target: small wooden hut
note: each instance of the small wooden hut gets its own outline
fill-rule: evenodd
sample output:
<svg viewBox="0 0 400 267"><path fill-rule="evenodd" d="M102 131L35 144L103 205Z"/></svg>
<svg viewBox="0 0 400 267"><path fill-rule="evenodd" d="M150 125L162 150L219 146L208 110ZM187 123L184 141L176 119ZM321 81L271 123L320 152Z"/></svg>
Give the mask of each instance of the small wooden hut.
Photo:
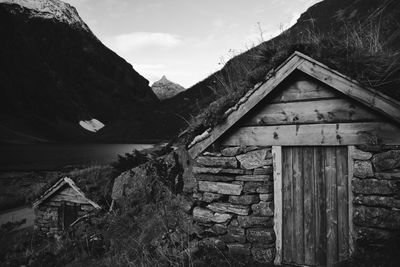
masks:
<svg viewBox="0 0 400 267"><path fill-rule="evenodd" d="M64 230L67 228L80 217L96 209L100 209L100 206L86 197L84 193L77 187L73 180L67 177L65 177L57 181L53 186L52 186L40 197L32 204L35 212L35 228L44 233L56 233Z"/></svg>
<svg viewBox="0 0 400 267"><path fill-rule="evenodd" d="M398 199L400 173L397 169L400 165L400 103L374 89L362 87L359 83L303 54L295 52L263 82L250 91L233 107L226 112L226 118L224 122L196 137L189 147L189 152L195 163L193 169L197 182L197 190L192 195L202 203L193 209L193 220L206 236L214 235L216 241L225 245L235 254L251 255L257 260L299 266L333 266L348 259L354 251L357 240L367 237L382 239L389 237L393 231L400 229L400 203Z"/></svg>

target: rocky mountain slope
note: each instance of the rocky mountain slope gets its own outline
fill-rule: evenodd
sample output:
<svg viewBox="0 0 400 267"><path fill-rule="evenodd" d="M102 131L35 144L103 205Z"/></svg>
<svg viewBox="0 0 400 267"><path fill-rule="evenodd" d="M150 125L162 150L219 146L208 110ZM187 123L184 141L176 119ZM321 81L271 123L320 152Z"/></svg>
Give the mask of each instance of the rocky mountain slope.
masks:
<svg viewBox="0 0 400 267"><path fill-rule="evenodd" d="M59 0L0 0L0 79L0 142L65 141L92 141L97 135L81 127L78 122L96 120L107 126L128 117L134 121L131 125L132 138L141 138L144 119L143 115L152 111L159 101L149 86L148 81L134 70L131 65L101 43L79 16L75 8Z"/></svg>
<svg viewBox="0 0 400 267"><path fill-rule="evenodd" d="M185 88L178 84L174 83L167 79L165 75L161 77L161 79L153 83L151 87L153 91L161 101L172 97L185 90Z"/></svg>

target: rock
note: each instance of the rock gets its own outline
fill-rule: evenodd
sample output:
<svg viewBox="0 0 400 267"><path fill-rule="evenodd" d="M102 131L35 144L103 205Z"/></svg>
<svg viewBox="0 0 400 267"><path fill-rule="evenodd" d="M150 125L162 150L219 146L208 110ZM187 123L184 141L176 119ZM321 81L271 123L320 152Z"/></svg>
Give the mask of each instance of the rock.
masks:
<svg viewBox="0 0 400 267"><path fill-rule="evenodd" d="M254 215L263 216L273 216L274 214L274 206L273 202L263 202L263 201L257 204L253 204L251 207Z"/></svg>
<svg viewBox="0 0 400 267"><path fill-rule="evenodd" d="M271 180L271 176L269 175L245 175L241 176L236 176L235 180L239 181L243 181L258 182L269 181Z"/></svg>
<svg viewBox="0 0 400 267"><path fill-rule="evenodd" d="M239 225L244 228L255 227L272 227L273 225L273 217L260 217L252 215L248 216L238 216L237 220L238 220Z"/></svg>
<svg viewBox="0 0 400 267"><path fill-rule="evenodd" d="M215 213L207 209L206 209L199 207L195 207L193 211L193 220L198 222L205 223L215 222L218 223L224 223L228 221L233 217L229 214Z"/></svg>
<svg viewBox="0 0 400 267"><path fill-rule="evenodd" d="M190 193L197 187L197 182L194 176L193 171L193 160L191 156L189 154L186 148L182 147L178 147L174 152L176 156L177 155L178 162L181 167L183 171L182 175L183 187L183 192Z"/></svg>
<svg viewBox="0 0 400 267"><path fill-rule="evenodd" d="M193 210L193 220L198 222L202 222L206 223L211 222L214 215L215 214L211 211L210 210L198 207L195 207Z"/></svg>
<svg viewBox="0 0 400 267"><path fill-rule="evenodd" d="M201 155L206 156L217 157L221 157L222 155L221 153L215 152L209 152L207 151L205 152Z"/></svg>
<svg viewBox="0 0 400 267"><path fill-rule="evenodd" d="M386 230L378 229L374 228L360 227L356 227L355 231L356 233L356 237L357 241L362 241L369 244L374 243L381 243L381 244L388 240L393 236L393 232Z"/></svg>
<svg viewBox="0 0 400 267"><path fill-rule="evenodd" d="M216 248L221 249L219 250L224 250L226 247L225 242L218 238L206 238L202 240L201 240L199 244L201 246Z"/></svg>
<svg viewBox="0 0 400 267"><path fill-rule="evenodd" d="M210 229L212 233L219 235L222 235L227 233L227 226L222 224L218 224L218 223L214 225L210 228Z"/></svg>
<svg viewBox="0 0 400 267"><path fill-rule="evenodd" d="M259 197L261 201L272 201L273 199L273 193L267 193L265 194L259 194Z"/></svg>
<svg viewBox="0 0 400 267"><path fill-rule="evenodd" d="M253 170L253 174L256 175L272 174L273 172L273 168L270 164L269 166L265 166L261 168L257 168Z"/></svg>
<svg viewBox="0 0 400 267"><path fill-rule="evenodd" d="M400 150L392 150L386 152L380 153L373 156L372 161L376 171L381 171L390 169L394 169L398 167L400 167Z"/></svg>
<svg viewBox="0 0 400 267"><path fill-rule="evenodd" d="M373 177L374 173L372 167L372 165L370 161L364 161L356 160L354 163L354 176L361 178Z"/></svg>
<svg viewBox="0 0 400 267"><path fill-rule="evenodd" d="M204 192L202 197L202 201L209 203L215 201L222 199L224 195L216 193L206 192Z"/></svg>
<svg viewBox="0 0 400 267"><path fill-rule="evenodd" d="M183 195L178 195L177 200L178 198L179 204L179 205L184 212L189 213L190 213L191 210L193 206L193 201L190 197Z"/></svg>
<svg viewBox="0 0 400 267"><path fill-rule="evenodd" d="M243 186L239 184L228 183L216 182L200 181L198 182L199 190L201 191L217 193L221 194L232 195L240 195L242 191L243 187Z"/></svg>
<svg viewBox="0 0 400 267"><path fill-rule="evenodd" d="M226 176L214 174L215 175L203 174L197 174L195 176L198 181L204 181L221 182L227 182L234 181L235 177L233 176Z"/></svg>
<svg viewBox="0 0 400 267"><path fill-rule="evenodd" d="M215 213L211 220L214 222L219 223L224 223L229 221L232 217L232 215L230 214L219 213Z"/></svg>
<svg viewBox="0 0 400 267"><path fill-rule="evenodd" d="M249 228L246 230L246 234L247 240L253 243L265 244L269 244L274 242L275 240L275 234L273 230L274 229L258 228Z"/></svg>
<svg viewBox="0 0 400 267"><path fill-rule="evenodd" d="M356 206L354 210L354 217L353 221L355 225L365 227L383 228L386 229L396 230L400 229L400 210L391 210L383 208L370 207L362 206Z"/></svg>
<svg viewBox="0 0 400 267"><path fill-rule="evenodd" d="M229 196L229 202L233 204L249 205L252 204L257 203L261 200L260 199L258 195L243 195L239 196Z"/></svg>
<svg viewBox="0 0 400 267"><path fill-rule="evenodd" d="M250 255L250 251L251 245L249 244L240 244L235 243L231 244L226 244L229 250L229 253L233 255Z"/></svg>
<svg viewBox="0 0 400 267"><path fill-rule="evenodd" d="M243 189L243 192L246 193L271 193L273 190L273 183L269 181L267 182L245 182Z"/></svg>
<svg viewBox="0 0 400 267"><path fill-rule="evenodd" d="M214 167L231 168L236 168L238 167L238 163L235 157L211 157L199 156L201 157L197 157L196 162L204 166Z"/></svg>
<svg viewBox="0 0 400 267"><path fill-rule="evenodd" d="M397 199L393 197L384 196L364 195L359 195L355 197L354 196L353 203L355 204L369 206L379 207L396 208L400 209L400 199Z"/></svg>
<svg viewBox="0 0 400 267"><path fill-rule="evenodd" d="M374 175L374 176L376 179L387 180L400 180L400 172L390 172L382 173L384 172L379 173L377 171Z"/></svg>
<svg viewBox="0 0 400 267"><path fill-rule="evenodd" d="M355 160L367 160L371 159L372 155L373 154L369 152L365 152L356 148L355 147L352 155L352 158Z"/></svg>
<svg viewBox="0 0 400 267"><path fill-rule="evenodd" d="M230 223L230 226L237 226L235 227L239 226L237 219L232 219Z"/></svg>
<svg viewBox="0 0 400 267"><path fill-rule="evenodd" d="M255 150L259 149L259 147L255 146L237 146L235 147L230 147L224 148L221 152L222 155L227 156L236 156L240 154L242 154Z"/></svg>
<svg viewBox="0 0 400 267"><path fill-rule="evenodd" d="M352 181L352 190L354 193L363 194L372 194L387 195L392 194L399 190L398 187L393 185L391 181L387 180L367 179L358 179L354 178Z"/></svg>
<svg viewBox="0 0 400 267"><path fill-rule="evenodd" d="M231 226L228 226L228 231L226 235L219 237L226 243L232 243L236 242L241 243L245 243L246 241L245 231L243 228Z"/></svg>
<svg viewBox="0 0 400 267"><path fill-rule="evenodd" d="M220 174L237 175L241 175L252 174L252 171L248 170L238 169L228 169L220 168L202 167L193 167L193 173L198 174Z"/></svg>
<svg viewBox="0 0 400 267"><path fill-rule="evenodd" d="M233 213L239 215L248 215L249 211L249 207L247 206L240 205L236 205L229 203L212 203L208 205L207 204L207 208L215 212L226 213Z"/></svg>
<svg viewBox="0 0 400 267"><path fill-rule="evenodd" d="M274 247L256 246L251 249L251 253L254 259L259 262L264 263L271 263L274 261L276 253L276 249Z"/></svg>
<svg viewBox="0 0 400 267"><path fill-rule="evenodd" d="M245 169L253 169L268 165L272 165L272 158L271 149L269 148L267 149L262 149L249 152L248 153L236 156L236 157L240 163L240 166Z"/></svg>

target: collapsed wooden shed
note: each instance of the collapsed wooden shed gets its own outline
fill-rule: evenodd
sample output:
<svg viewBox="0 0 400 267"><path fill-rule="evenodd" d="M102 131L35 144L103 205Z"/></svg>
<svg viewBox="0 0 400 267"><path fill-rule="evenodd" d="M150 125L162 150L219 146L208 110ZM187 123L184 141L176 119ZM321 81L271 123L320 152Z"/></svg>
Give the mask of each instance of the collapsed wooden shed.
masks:
<svg viewBox="0 0 400 267"><path fill-rule="evenodd" d="M52 186L40 197L33 203L33 206L35 214L35 228L44 233L56 233L66 229L80 217L96 209L102 209L99 205L87 198L83 192L79 189L72 179L65 177L57 181L53 186Z"/></svg>
<svg viewBox="0 0 400 267"><path fill-rule="evenodd" d="M280 264L308 266L333 266L348 259L354 251L357 239L368 238L384 239L400 228L399 194L400 184L400 131L400 103L376 90L363 87L355 81L299 52L295 52L263 82L250 91L232 108L227 111L226 121L195 138L188 148L195 163L193 169L197 182L197 189L193 195L201 204L193 209L194 222L205 236L214 236L216 242L228 247L231 252L251 255L258 260Z"/></svg>

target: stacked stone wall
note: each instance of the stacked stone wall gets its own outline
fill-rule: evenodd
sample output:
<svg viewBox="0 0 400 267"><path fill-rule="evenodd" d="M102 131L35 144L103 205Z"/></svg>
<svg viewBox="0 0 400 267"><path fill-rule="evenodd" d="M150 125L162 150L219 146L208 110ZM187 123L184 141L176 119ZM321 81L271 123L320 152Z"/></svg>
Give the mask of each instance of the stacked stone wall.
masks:
<svg viewBox="0 0 400 267"><path fill-rule="evenodd" d="M354 210L353 211L353 222L356 236L357 248L362 248L366 245L371 246L380 246L390 239L398 234L400 230L400 148L387 146L361 146L356 148L353 154L353 176L352 185Z"/></svg>
<svg viewBox="0 0 400 267"><path fill-rule="evenodd" d="M263 262L272 262L275 256L275 234L273 228L274 207L273 202L273 173L271 147L222 147L212 152L205 152L196 158L193 170L197 183L197 188L193 194L195 205L193 212L194 225L200 238L212 239L219 247L237 255L252 256L255 260Z"/></svg>
<svg viewBox="0 0 400 267"><path fill-rule="evenodd" d="M59 223L59 208L62 204L62 202L50 201L41 204L34 210L35 214L35 219L34 223L35 225L35 229L44 234L53 234L58 233L63 230L61 228L61 223ZM81 204L80 203L77 216L80 217L84 215L90 211L94 209L94 207L88 204Z"/></svg>

